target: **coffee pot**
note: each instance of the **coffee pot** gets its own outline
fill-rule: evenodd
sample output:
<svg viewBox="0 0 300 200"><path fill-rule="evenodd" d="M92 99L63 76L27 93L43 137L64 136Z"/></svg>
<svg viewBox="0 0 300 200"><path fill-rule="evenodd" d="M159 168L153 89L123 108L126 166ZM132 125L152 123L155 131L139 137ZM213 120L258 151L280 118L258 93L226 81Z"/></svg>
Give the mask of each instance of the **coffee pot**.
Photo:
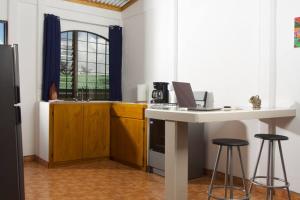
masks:
<svg viewBox="0 0 300 200"><path fill-rule="evenodd" d="M154 91L153 89L152 94L152 103L168 103L169 99L169 95L168 86L169 83L165 82L153 82Z"/></svg>

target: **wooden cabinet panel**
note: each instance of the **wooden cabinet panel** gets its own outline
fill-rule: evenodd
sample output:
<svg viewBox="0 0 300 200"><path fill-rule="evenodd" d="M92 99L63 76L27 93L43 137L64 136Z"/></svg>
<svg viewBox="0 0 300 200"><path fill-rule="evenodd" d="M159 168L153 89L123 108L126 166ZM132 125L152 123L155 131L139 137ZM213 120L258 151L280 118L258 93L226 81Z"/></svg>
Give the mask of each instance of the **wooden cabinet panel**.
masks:
<svg viewBox="0 0 300 200"><path fill-rule="evenodd" d="M144 139L145 135L144 126L144 120L126 118L122 118L112 117L111 120L111 155L114 159L122 161L138 166L142 167L144 163L144 144Z"/></svg>
<svg viewBox="0 0 300 200"><path fill-rule="evenodd" d="M84 125L83 148L83 158L93 158L108 157L110 153L110 104L85 104L84 107Z"/></svg>
<svg viewBox="0 0 300 200"><path fill-rule="evenodd" d="M68 104L62 105L56 104L58 105L54 105L53 114L53 136L52 140L53 140L52 146L53 152L53 161L56 162L77 160L82 159L82 148L83 126L83 106L79 104Z"/></svg>
<svg viewBox="0 0 300 200"><path fill-rule="evenodd" d="M121 117L131 118L138 119L144 119L144 109L146 106L146 104L139 104L121 103L115 103L117 104L113 104L111 110L111 114L112 116Z"/></svg>

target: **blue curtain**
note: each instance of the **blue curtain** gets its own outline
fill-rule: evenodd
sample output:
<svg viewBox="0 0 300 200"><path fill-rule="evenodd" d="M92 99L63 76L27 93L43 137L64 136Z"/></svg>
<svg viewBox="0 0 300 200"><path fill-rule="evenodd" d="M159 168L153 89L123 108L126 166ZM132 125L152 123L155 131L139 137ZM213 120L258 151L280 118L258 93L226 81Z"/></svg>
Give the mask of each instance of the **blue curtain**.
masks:
<svg viewBox="0 0 300 200"><path fill-rule="evenodd" d="M54 83L55 87L57 94L59 90L60 70L60 64L61 48L60 50L61 34L60 21L59 17L53 15L47 14L45 14L44 19L44 33L43 56L43 79L42 96L42 100L47 101L49 100L49 94L50 88Z"/></svg>
<svg viewBox="0 0 300 200"><path fill-rule="evenodd" d="M110 26L109 29L109 94L110 98L109 99L113 101L121 101L122 99L122 47L122 28L118 26Z"/></svg>

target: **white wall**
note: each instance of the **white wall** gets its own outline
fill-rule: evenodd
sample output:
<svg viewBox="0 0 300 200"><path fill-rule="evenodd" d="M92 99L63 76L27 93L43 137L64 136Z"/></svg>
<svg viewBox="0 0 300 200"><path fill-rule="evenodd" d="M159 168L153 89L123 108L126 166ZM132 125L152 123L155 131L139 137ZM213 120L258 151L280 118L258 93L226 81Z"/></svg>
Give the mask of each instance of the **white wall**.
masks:
<svg viewBox="0 0 300 200"><path fill-rule="evenodd" d="M210 1L206 1L186 0L188 1L179 1L179 21L178 44L179 48L178 57L178 80L183 81L190 82L194 90L206 90L213 92L215 105L222 106L226 105L237 106L248 106L248 99L259 92L260 43L260 7L259 0L242 2L238 0L220 1L214 0ZM205 129L207 145L206 152L206 167L212 169L214 164L217 147L211 144L211 139L219 137L231 137L249 140L250 144L249 148L243 148L244 160L246 168L246 173L249 178L256 158L257 141L253 141L253 135L259 131L258 121L254 120L247 121L238 121L223 123L210 123L205 125ZM225 155L221 161L220 169L225 172ZM234 168L234 175L241 175L240 168ZM239 166L238 159L235 159L235 166Z"/></svg>
<svg viewBox="0 0 300 200"><path fill-rule="evenodd" d="M0 20L7 20L7 0L0 0Z"/></svg>
<svg viewBox="0 0 300 200"><path fill-rule="evenodd" d="M136 101L136 88L137 84L146 83L151 86L153 81L169 81L173 80L174 68L173 70L174 62L173 56L174 52L174 34L173 25L174 21L173 16L173 8L174 4L173 0L166 0L162 1L156 0L149 1L145 0L140 0L137 2L122 13L124 29L123 56L123 97L125 101ZM149 91L153 91L150 88Z"/></svg>
<svg viewBox="0 0 300 200"><path fill-rule="evenodd" d="M275 106L296 107L299 115L299 104L300 94L298 89L299 81L299 70L297 69L300 59L298 55L300 49L293 49L293 18L300 15L297 9L299 3L295 0L288 2L278 0L278 6L274 0L259 1L261 0L247 1L232 0L226 1L204 1L192 0L178 1L178 68L171 55L177 55L173 52L167 55L166 49L176 47L176 43L167 45L165 37L176 42L176 35L173 14L177 12L174 8L176 0L172 1L173 6L169 7L162 5L164 12L155 7L155 1L144 0L139 2L122 14L125 28L124 37L124 61L123 74L124 98L130 100L135 100L136 94L136 84L144 82L151 84L154 78L163 81L169 81L178 77L178 81L190 81L194 90L207 90L214 93L214 100L216 105L249 106L248 100L252 95L259 94L262 98L264 106ZM267 123L254 120L246 121L235 121L227 123L220 123L206 124L206 167L212 169L215 158L217 148L211 144L211 139L217 137L230 137L247 139L250 144L243 152L247 175L251 178L259 149L260 141L254 138L255 133L268 130ZM277 120L278 132L288 135L291 139L283 145L287 168L292 191L300 192L300 179L298 171L300 163L295 156L300 138L300 125L298 117L292 120ZM276 154L276 175L281 175L278 154ZM266 170L266 163L264 158L259 172L263 174ZM239 169L235 167L234 172L238 176L242 175ZM224 171L224 157L221 163L221 170ZM169 67L165 66L164 62L170 63ZM156 55L157 49L163 50ZM173 36L168 36L169 30Z"/></svg>
<svg viewBox="0 0 300 200"><path fill-rule="evenodd" d="M0 0L0 17L9 21L9 43L19 43L19 49L20 71L21 91L22 113L23 149L24 155L34 155L39 148L35 145L38 134L36 134L39 129L37 121L38 119L37 105L41 97L42 75L42 61L43 21L45 13L54 14L61 17L62 30L73 30L75 29L91 31L106 36L108 35L108 29L97 25L121 25L121 14L117 12L79 5L60 0ZM74 20L80 22L72 22L68 20Z"/></svg>
<svg viewBox="0 0 300 200"><path fill-rule="evenodd" d="M299 82L298 70L299 56L299 49L293 49L293 18L300 15L296 7L300 5L298 1L288 2L279 0L277 6L275 1L248 1L230 0L225 2L213 0L205 1L188 0L179 2L179 53L178 76L179 80L191 82L195 90L208 90L214 92L215 104L220 105L236 105L247 106L249 97L255 94L261 94L264 106L280 106L297 108L299 115L299 107L300 93L298 88ZM266 130L266 124L256 120L238 122L206 124L207 143L207 168L212 168L215 159L216 147L210 144L211 138L222 137L246 138L250 144L244 152L247 176L251 177L254 169L254 165L257 157L260 141L253 138L253 134ZM291 189L300 192L300 178L298 171L300 164L299 160L295 159L295 152L299 149L298 144L300 140L300 127L299 118L292 120L277 120L279 127L277 131L292 138L283 145L289 179L291 183ZM278 150L276 156L276 175L282 176ZM266 165L264 158L258 172L265 173ZM235 169L235 174L240 176L240 171ZM221 169L225 170L223 161Z"/></svg>
<svg viewBox="0 0 300 200"><path fill-rule="evenodd" d="M300 81L299 77L300 71L299 65L300 61L300 48L294 48L294 32L293 34L294 27L294 18L300 16L299 8L300 2L296 0L286 1L280 0L278 1L277 20L277 93L277 106L292 107L297 108L297 117L291 121L282 120L278 122L280 127L277 131L289 137L289 141L283 143L283 147L287 170L288 176L290 180L292 189L300 193L300 173L299 175L300 162L297 155L300 150L300 91L299 89ZM277 166L281 166L279 162L278 153L276 158ZM277 167L276 173L281 174L281 168Z"/></svg>
<svg viewBox="0 0 300 200"><path fill-rule="evenodd" d="M62 20L62 30L78 28L85 30L93 30L102 34L107 33L104 29L94 25L86 25L85 23L100 24L122 24L123 17L124 35L123 80L123 88L124 100L136 100L136 84L145 83L151 85L153 81L171 81L177 77L181 81L190 81L194 90L208 90L214 92L216 105L248 105L247 101L251 95L257 94L261 95L265 106L273 105L298 108L296 113L300 116L299 107L300 94L298 89L299 81L299 75L298 64L300 60L298 54L300 50L293 48L293 18L300 15L297 9L300 5L297 0L288 1L278 0L277 8L274 0L258 1L260 0L248 1L230 0L225 2L216 0L208 1L189 0L178 1L179 7L178 68L175 68L177 58L174 58L176 46L175 21L175 0L140 0L121 14L116 12L81 6L60 0L0 0L0 19L9 19L9 43L20 43L20 68L23 128L24 155L33 155L35 151L36 110L36 102L40 100L42 71L42 43L43 13L52 13L67 19L78 20L84 23L75 23ZM208 143L214 137L236 137L248 139L251 144L244 151L248 177L252 173L258 150L259 141L252 138L255 133L266 129L266 124L253 120L238 122L206 124L207 145L207 167L211 169L215 156L216 148ZM292 139L283 143L285 158L292 190L300 192L300 179L298 171L300 163L295 154L299 148L300 136L299 117L293 120L277 120L279 127L277 131L288 136ZM276 174L281 175L277 156ZM235 174L240 175L239 169Z"/></svg>

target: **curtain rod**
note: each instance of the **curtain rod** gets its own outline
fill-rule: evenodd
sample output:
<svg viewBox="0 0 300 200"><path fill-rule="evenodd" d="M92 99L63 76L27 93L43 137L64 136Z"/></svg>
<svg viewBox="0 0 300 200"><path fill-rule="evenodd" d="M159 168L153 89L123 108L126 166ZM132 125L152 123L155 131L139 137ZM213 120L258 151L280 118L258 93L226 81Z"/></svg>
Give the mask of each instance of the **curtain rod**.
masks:
<svg viewBox="0 0 300 200"><path fill-rule="evenodd" d="M85 22L77 20L68 19L62 18L60 17L61 20L67 21L80 23L93 25L103 27L110 28L108 27L110 26L106 25L97 24L89 22Z"/></svg>

